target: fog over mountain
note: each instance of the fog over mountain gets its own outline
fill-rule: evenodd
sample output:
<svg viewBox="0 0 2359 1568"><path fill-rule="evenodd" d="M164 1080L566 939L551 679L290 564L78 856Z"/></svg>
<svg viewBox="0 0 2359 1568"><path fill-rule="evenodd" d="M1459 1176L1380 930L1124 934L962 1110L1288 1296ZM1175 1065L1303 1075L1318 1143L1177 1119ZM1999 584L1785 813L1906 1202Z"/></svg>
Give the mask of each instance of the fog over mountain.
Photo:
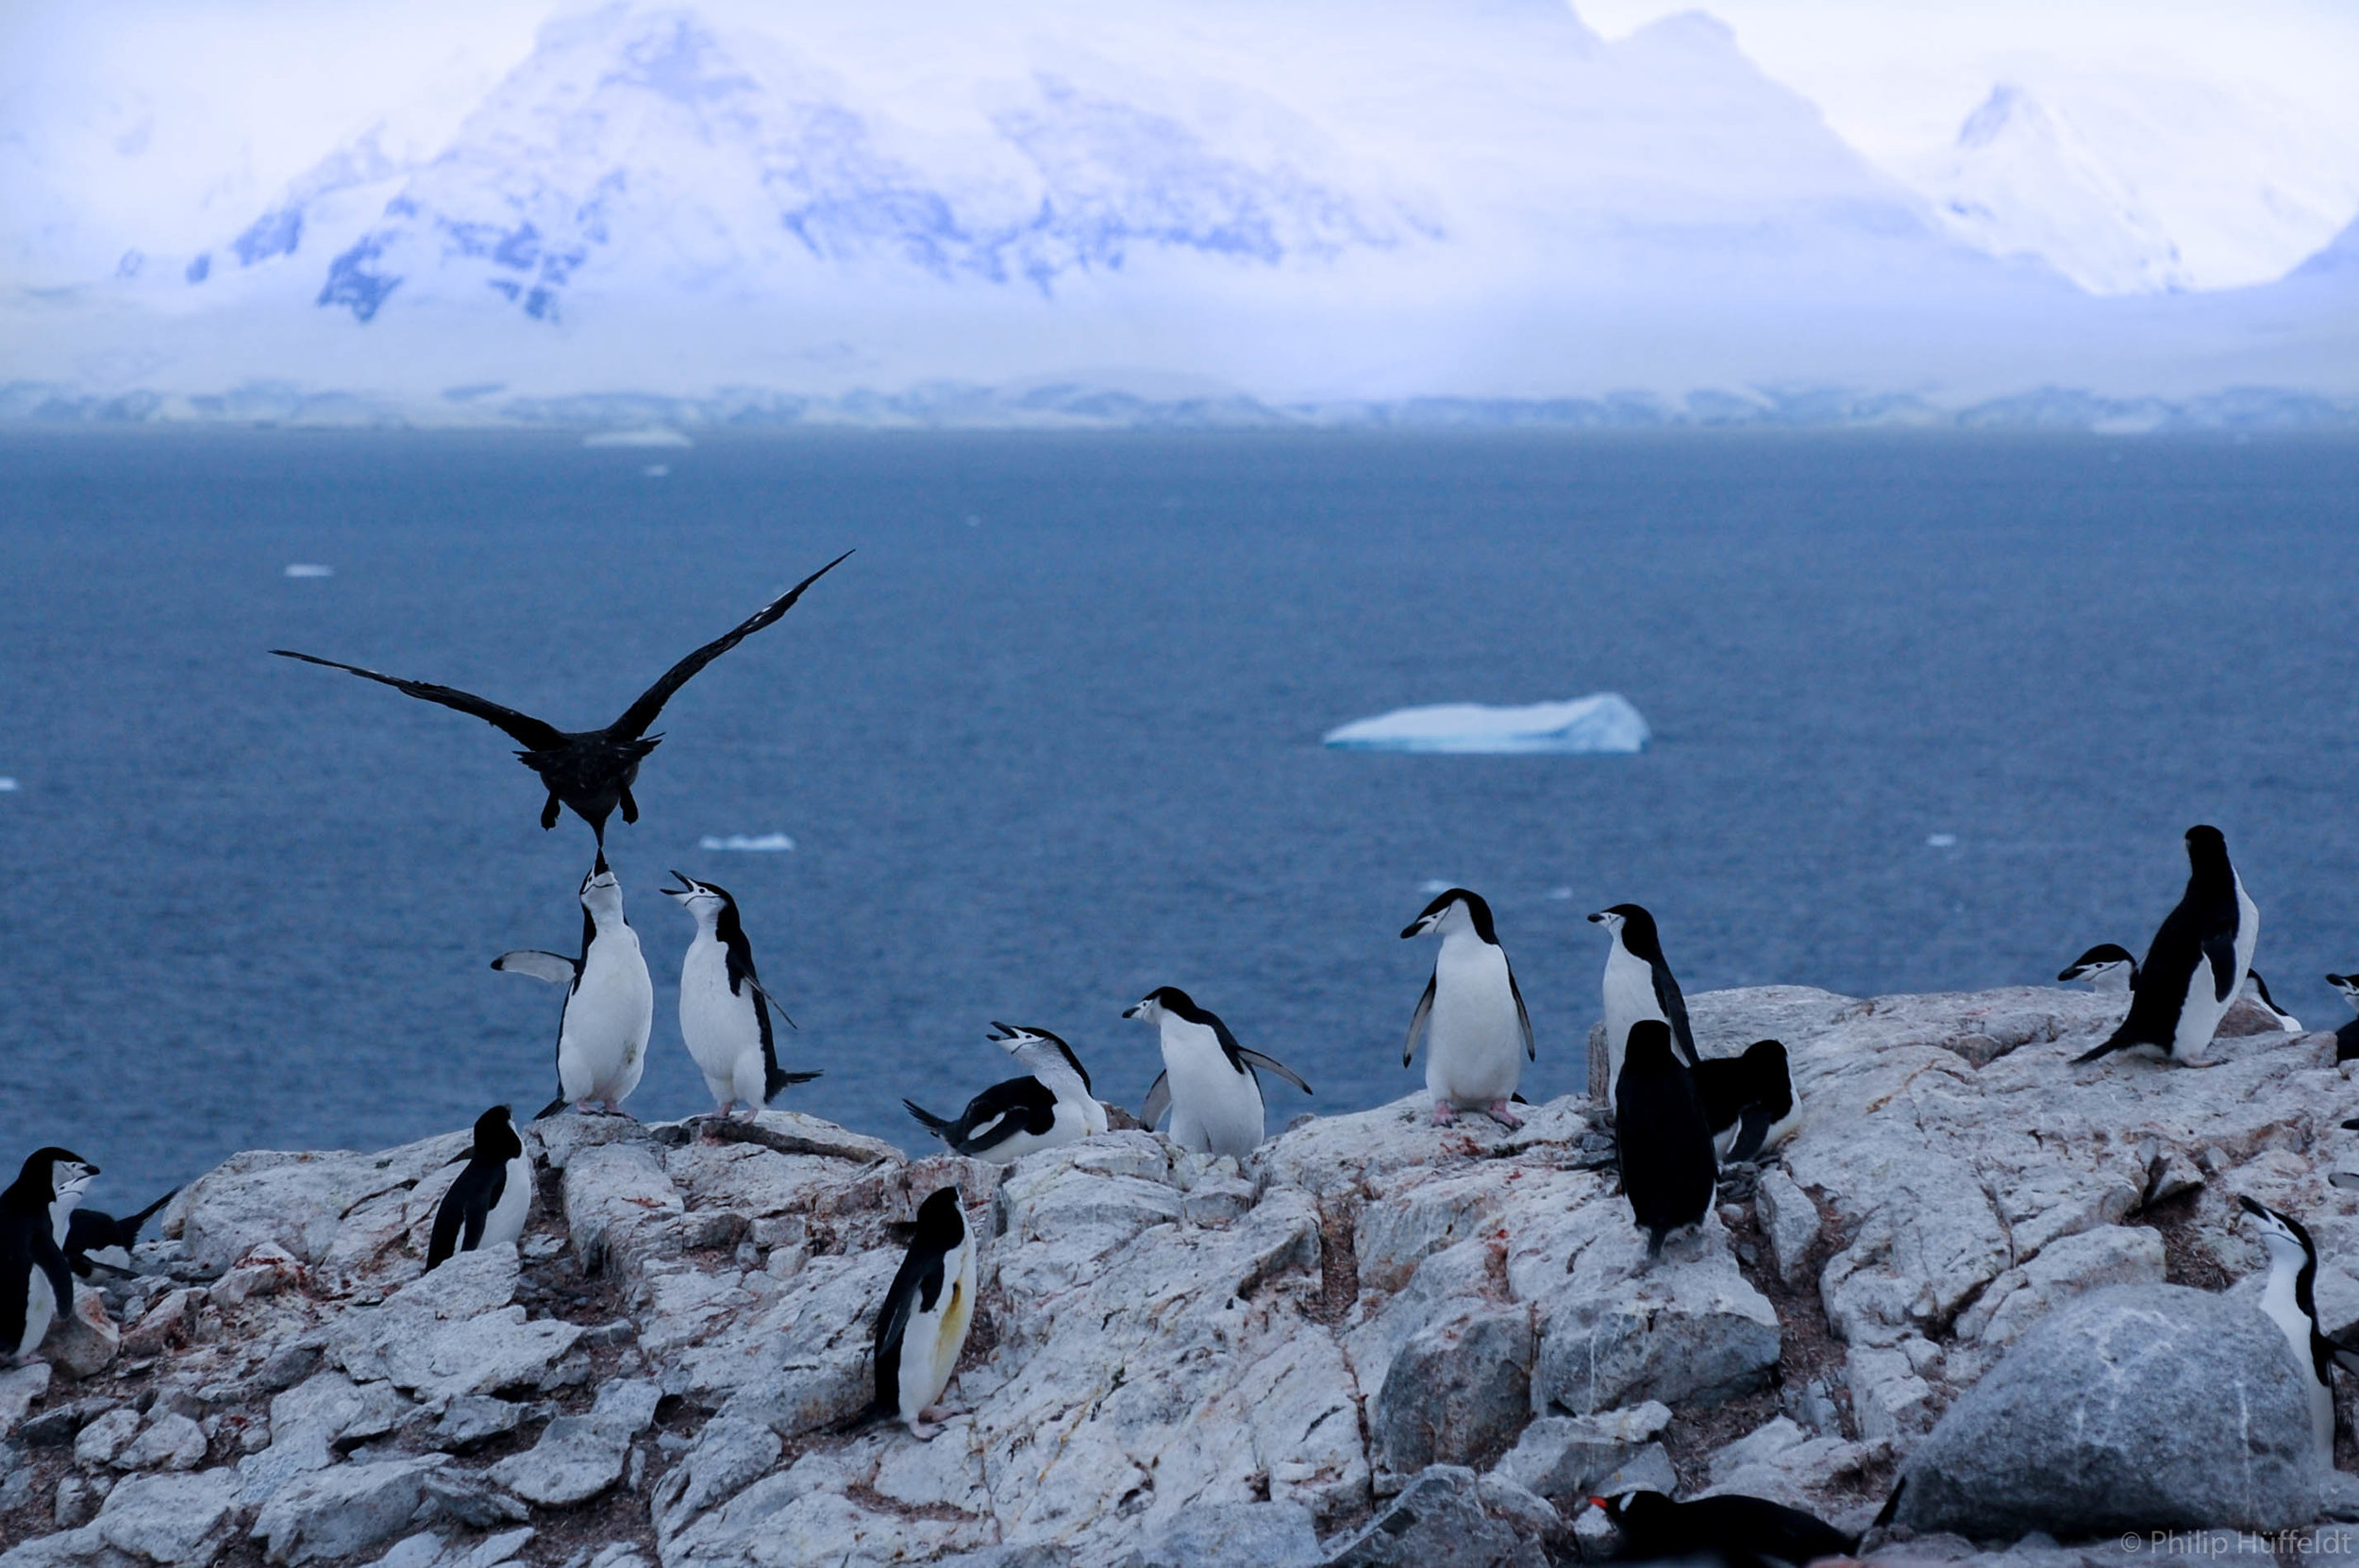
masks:
<svg viewBox="0 0 2359 1568"><path fill-rule="evenodd" d="M1411 402L1746 411L1845 419L1945 411L2084 388L2097 417L2267 387L2268 407L2330 410L2359 392L2359 270L2344 264L2359 186L2301 117L2210 87L2162 104L2100 85L2065 98L1997 83L1945 153L1902 177L1855 151L1810 101L1762 73L1721 22L1689 12L1606 40L1557 0L1213 1L1153 10L1031 0L1008 8L731 9L622 3L554 16L524 56L438 125L403 104L353 105L351 128L266 192L231 178L101 266L97 245L143 220L94 193L176 135L159 114L102 142L19 91L0 104L9 248L0 280L0 412L431 420L594 417L627 405L701 417L1072 418L1171 407L1337 417ZM2235 155L2246 143L2282 148L2282 167Z"/></svg>

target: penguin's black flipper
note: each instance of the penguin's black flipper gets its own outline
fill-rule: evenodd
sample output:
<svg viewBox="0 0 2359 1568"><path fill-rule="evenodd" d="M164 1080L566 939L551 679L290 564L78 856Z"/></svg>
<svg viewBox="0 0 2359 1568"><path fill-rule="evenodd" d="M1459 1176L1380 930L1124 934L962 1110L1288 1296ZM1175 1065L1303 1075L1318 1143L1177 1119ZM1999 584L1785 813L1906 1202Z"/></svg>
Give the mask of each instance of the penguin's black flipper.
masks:
<svg viewBox="0 0 2359 1568"><path fill-rule="evenodd" d="M644 735L671 696L713 659L730 650L746 637L775 623L793 608L806 589L854 552L846 551L719 638L691 652L658 679L607 729L611 739L629 741Z"/></svg>
<svg viewBox="0 0 2359 1568"><path fill-rule="evenodd" d="M1141 1112L1141 1122L1150 1132L1170 1108L1171 1098L1167 1072L1160 1072L1151 1085Z"/></svg>
<svg viewBox="0 0 2359 1568"><path fill-rule="evenodd" d="M1404 1039L1403 1057L1404 1068L1411 1064L1421 1037L1427 1026L1436 993L1439 971L1430 978L1415 1007Z"/></svg>
<svg viewBox="0 0 2359 1568"><path fill-rule="evenodd" d="M573 985L578 976L581 965L578 959L540 950L514 950L501 955L492 960L491 967L501 972L521 974L555 984Z"/></svg>
<svg viewBox="0 0 2359 1568"><path fill-rule="evenodd" d="M1536 1061L1536 1045L1532 1027L1526 1004L1510 965L1508 969L1508 977L1511 993L1515 1006L1521 1035L1526 1047L1528 1059Z"/></svg>
<svg viewBox="0 0 2359 1568"><path fill-rule="evenodd" d="M567 1097L560 1092L560 1095L536 1113L532 1120L537 1121L545 1119L558 1113L564 1109L568 1103Z"/></svg>
<svg viewBox="0 0 2359 1568"><path fill-rule="evenodd" d="M764 1100L765 1104L786 1088L814 1080L823 1076L823 1071L787 1072L777 1068L774 1063L766 1067Z"/></svg>
<svg viewBox="0 0 2359 1568"><path fill-rule="evenodd" d="M1766 1105L1755 1103L1747 1107L1742 1114L1739 1133L1727 1159L1728 1163L1751 1162L1760 1153L1767 1133L1777 1118Z"/></svg>
<svg viewBox="0 0 2359 1568"><path fill-rule="evenodd" d="M1263 1053L1239 1046L1236 1053L1250 1065L1267 1070L1298 1088L1307 1094L1314 1093L1307 1082L1291 1069Z"/></svg>
<svg viewBox="0 0 2359 1568"><path fill-rule="evenodd" d="M748 974L744 982L751 987L761 1003L765 1004L791 1027L800 1028L787 1012L754 976Z"/></svg>
<svg viewBox="0 0 2359 1568"><path fill-rule="evenodd" d="M2217 1001L2226 1003L2232 998L2240 983L2235 961L2234 949L2236 932L2234 923L2217 927L2205 936L2200 947L2213 972Z"/></svg>
<svg viewBox="0 0 2359 1568"><path fill-rule="evenodd" d="M2070 1065L2083 1065L2096 1061L2129 1044L2136 1043L2125 1038L2125 1030L2116 1030L2115 1034L2095 1048L2071 1059Z"/></svg>

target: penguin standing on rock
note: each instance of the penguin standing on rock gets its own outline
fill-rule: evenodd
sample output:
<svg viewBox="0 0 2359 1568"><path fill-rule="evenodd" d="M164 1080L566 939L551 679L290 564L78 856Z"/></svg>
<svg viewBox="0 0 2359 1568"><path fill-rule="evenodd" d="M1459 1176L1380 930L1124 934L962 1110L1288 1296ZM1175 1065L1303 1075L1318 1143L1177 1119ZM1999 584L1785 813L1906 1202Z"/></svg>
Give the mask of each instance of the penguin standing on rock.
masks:
<svg viewBox="0 0 2359 1568"><path fill-rule="evenodd" d="M88 1279L99 1266L128 1274L134 1269L129 1251L138 1244L142 1226L176 1195L176 1187L127 1218L118 1219L104 1212L76 1207L70 1215L62 1248L70 1268L77 1276Z"/></svg>
<svg viewBox="0 0 2359 1568"><path fill-rule="evenodd" d="M491 1107L475 1122L473 1144L462 1157L468 1163L442 1200L430 1234L427 1269L431 1270L457 1253L515 1243L520 1240L527 1221L533 1194L532 1162L511 1121L509 1108L503 1105Z"/></svg>
<svg viewBox="0 0 2359 1568"><path fill-rule="evenodd" d="M1242 1047L1220 1017L1198 1007L1185 992L1168 985L1154 990L1122 1015L1158 1025L1164 1069L1151 1085L1141 1118L1150 1130L1168 1109L1171 1137L1183 1150L1244 1158L1260 1145L1264 1130L1264 1101L1255 1068L1266 1069L1311 1094L1311 1086L1287 1067L1263 1054Z"/></svg>
<svg viewBox="0 0 2359 1568"><path fill-rule="evenodd" d="M2330 1469L2333 1463L2334 1417L2332 1371L2338 1360L2359 1357L2335 1345L2317 1326L2314 1290L2317 1265L2316 1247L2306 1228L2297 1221L2241 1193L2237 1203L2261 1235L2271 1264L2260 1306L2285 1335L2309 1393L2316 1451Z"/></svg>
<svg viewBox="0 0 2359 1568"><path fill-rule="evenodd" d="M2243 994L2249 995L2271 1015L2279 1031L2295 1034L2306 1033L2299 1019L2286 1012L2275 1003L2263 977L2257 971L2248 970Z"/></svg>
<svg viewBox="0 0 2359 1568"><path fill-rule="evenodd" d="M888 1291L877 1322L874 1357L875 1394L868 1414L896 1416L920 1441L931 1441L943 1421L959 1410L940 1404L969 1331L976 1295L975 1246L955 1186L935 1190L921 1205L908 1251Z"/></svg>
<svg viewBox="0 0 2359 1568"><path fill-rule="evenodd" d="M1606 1103L1614 1105L1631 1029L1639 1020L1653 1019L1665 1023L1677 1059L1691 1069L1698 1060L1681 988L1663 955L1657 926L1648 909L1633 904L1621 904L1589 915L1590 922L1605 926L1612 939L1603 977L1603 1001L1608 1058Z"/></svg>
<svg viewBox="0 0 2359 1568"><path fill-rule="evenodd" d="M683 959L678 1000L681 1037L716 1103L716 1115L729 1117L734 1103L744 1103L749 1120L783 1088L817 1078L819 1072L785 1073L778 1064L770 1012L787 1017L761 983L735 899L727 890L673 871L682 887L661 890L694 919L698 929Z"/></svg>
<svg viewBox="0 0 2359 1568"><path fill-rule="evenodd" d="M2359 1016L2340 1026L2335 1032L2337 1063L2359 1059ZM2359 1009L2359 974L2346 975L2328 974L2325 977L2355 1009Z"/></svg>
<svg viewBox="0 0 2359 1568"><path fill-rule="evenodd" d="M595 1101L616 1114L641 1079L652 1023L653 989L637 937L625 919L621 887L601 851L578 892L584 916L581 956L577 959L536 949L506 952L491 963L494 970L522 974L568 987L556 1052L560 1094L534 1118L546 1118L571 1103L586 1113Z"/></svg>
<svg viewBox="0 0 2359 1568"><path fill-rule="evenodd" d="M955 1122L938 1117L908 1098L902 1101L912 1116L956 1153L1003 1165L1038 1149L1061 1146L1109 1130L1104 1108L1094 1096L1088 1074L1065 1042L1046 1030L1007 1026L994 1021L991 1038L1028 1070L1026 1076L1005 1080L974 1096Z"/></svg>
<svg viewBox="0 0 2359 1568"><path fill-rule="evenodd" d="M2124 1049L2200 1067L2221 1019L2242 987L2257 941L2260 915L2231 863L2223 836L2217 827L2197 825L2184 834L2191 873L2181 901L2163 921L2139 969L2127 1018L2104 1043L2073 1060L2078 1066Z"/></svg>
<svg viewBox="0 0 2359 1568"><path fill-rule="evenodd" d="M0 1195L0 1356L17 1361L36 1352L55 1321L73 1311L73 1277L58 1241L74 1209L98 1169L69 1151L50 1145L27 1157L16 1179Z"/></svg>
<svg viewBox="0 0 2359 1568"><path fill-rule="evenodd" d="M1616 1141L1623 1185L1637 1226L1648 1234L1648 1259L1659 1259L1669 1232L1704 1222L1718 1181L1714 1138L1693 1073L1672 1052L1669 1026L1660 1019L1645 1019L1632 1025L1615 1094Z"/></svg>
<svg viewBox="0 0 2359 1568"><path fill-rule="evenodd" d="M1537 1058L1529 1014L1485 900L1468 890L1453 888L1437 896L1400 935L1403 940L1435 933L1442 939L1433 972L1414 1009L1404 1043L1403 1066L1409 1066L1423 1034L1428 1050L1427 1082L1435 1124L1447 1126L1458 1109L1479 1109L1508 1128L1520 1126L1523 1120L1510 1109L1524 1060Z"/></svg>
<svg viewBox="0 0 2359 1568"><path fill-rule="evenodd" d="M2056 976L2060 983L2084 982L2100 994L2125 994L2134 990L2137 983L2138 967L2134 957L2117 944L2107 942L2090 948Z"/></svg>

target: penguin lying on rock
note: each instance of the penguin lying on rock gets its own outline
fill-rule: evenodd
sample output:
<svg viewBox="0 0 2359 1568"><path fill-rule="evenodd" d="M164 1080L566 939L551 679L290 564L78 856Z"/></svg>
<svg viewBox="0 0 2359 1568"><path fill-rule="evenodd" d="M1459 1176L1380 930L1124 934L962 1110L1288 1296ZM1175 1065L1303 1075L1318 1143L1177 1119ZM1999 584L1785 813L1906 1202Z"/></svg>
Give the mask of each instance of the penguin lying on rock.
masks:
<svg viewBox="0 0 2359 1568"><path fill-rule="evenodd" d="M1796 1124L1796 1101L1786 1050L1779 1040L1754 1042L1740 1057L1705 1059L1693 1071L1719 1158L1723 1163L1748 1163L1790 1135Z"/></svg>
<svg viewBox="0 0 2359 1568"><path fill-rule="evenodd" d="M1616 1558L1625 1561L1715 1561L1729 1568L1799 1568L1822 1559L1850 1557L1860 1542L1808 1513L1766 1500L1731 1493L1679 1502L1656 1491L1637 1490L1611 1498L1592 1496L1588 1503L1603 1510L1621 1537Z"/></svg>
<svg viewBox="0 0 2359 1568"><path fill-rule="evenodd" d="M2079 1066L2125 1049L2191 1066L2213 1065L2204 1059L2218 1025L2244 983L2257 941L2260 918L2231 862L2222 833L2216 827L2199 825L2185 831L2190 876L2180 902L2163 921L2138 970L2128 1016L2106 1041L2073 1060Z"/></svg>
<svg viewBox="0 0 2359 1568"><path fill-rule="evenodd" d="M991 1038L1029 1071L1026 1076L1002 1081L974 1096L956 1121L943 1119L905 1097L903 1103L912 1115L955 1152L1003 1165L1033 1150L1059 1146L1108 1131L1105 1108L1094 1097L1088 1074L1065 1042L1046 1030L1012 1026L994 1021Z"/></svg>
<svg viewBox="0 0 2359 1568"><path fill-rule="evenodd" d="M2060 983L2084 982L2100 993L2122 994L2133 991L2137 982L2137 964L2133 956L2117 944L2107 942L2090 948L2056 976Z"/></svg>
<svg viewBox="0 0 2359 1568"><path fill-rule="evenodd" d="M2359 1016L2340 1026L2335 1032L2337 1062L2359 1059ZM2344 975L2328 974L2325 977L2329 984L2334 987L2355 1009L2359 1009L2359 974Z"/></svg>
<svg viewBox="0 0 2359 1568"><path fill-rule="evenodd" d="M71 1213L62 1250L70 1268L77 1276L89 1279L100 1266L124 1275L135 1272L129 1251L138 1244L141 1227L176 1195L176 1187L142 1209L122 1220L101 1211L77 1207Z"/></svg>

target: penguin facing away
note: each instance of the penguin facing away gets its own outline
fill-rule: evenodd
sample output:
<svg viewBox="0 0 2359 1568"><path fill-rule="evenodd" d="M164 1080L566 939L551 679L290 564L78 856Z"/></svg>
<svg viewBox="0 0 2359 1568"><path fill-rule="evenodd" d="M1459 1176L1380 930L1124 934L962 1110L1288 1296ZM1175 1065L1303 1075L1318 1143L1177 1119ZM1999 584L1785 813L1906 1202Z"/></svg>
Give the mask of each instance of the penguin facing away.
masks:
<svg viewBox="0 0 2359 1568"><path fill-rule="evenodd" d="M1720 1160L1724 1163L1748 1163L1787 1138L1795 1127L1797 1104L1786 1050L1779 1040L1754 1042L1740 1057L1705 1059L1693 1072Z"/></svg>
<svg viewBox="0 0 2359 1568"><path fill-rule="evenodd" d="M59 1243L59 1231L99 1169L69 1151L53 1145L37 1150L25 1159L16 1179L0 1195L0 1356L16 1361L36 1352L55 1321L73 1310L73 1276Z"/></svg>
<svg viewBox="0 0 2359 1568"><path fill-rule="evenodd" d="M778 1065L771 1011L794 1024L761 983L736 902L727 889L672 871L682 886L661 890L693 917L698 929L683 959L678 1000L681 1036L723 1117L731 1116L733 1104L743 1103L750 1119L784 1088L820 1077L820 1072L785 1073Z"/></svg>
<svg viewBox="0 0 2359 1568"><path fill-rule="evenodd" d="M1520 1126L1523 1120L1511 1109L1524 1060L1537 1058L1528 1011L1505 953L1497 937L1491 909L1479 893L1454 887L1434 898L1400 934L1403 940L1431 934L1442 938L1434 969L1412 1016L1403 1046L1403 1066L1409 1066L1422 1035L1428 1050L1427 1080L1435 1125L1448 1125L1458 1109L1479 1109L1508 1128Z"/></svg>
<svg viewBox="0 0 2359 1568"><path fill-rule="evenodd" d="M1679 1502L1652 1490L1633 1490L1613 1498L1590 1497L1589 1503L1603 1510L1621 1536L1617 1559L1630 1561L1715 1560L1731 1568L1799 1568L1823 1559L1854 1555L1860 1541L1805 1512L1764 1499L1732 1493Z"/></svg>
<svg viewBox="0 0 2359 1568"><path fill-rule="evenodd" d="M886 1294L877 1321L874 1356L875 1392L869 1413L894 1416L906 1424L913 1436L928 1442L940 1430L938 1424L959 1410L939 1404L953 1373L971 1325L976 1291L976 1249L955 1186L936 1190L921 1205L907 1253Z"/></svg>
<svg viewBox="0 0 2359 1568"><path fill-rule="evenodd" d="M993 1021L990 1038L1027 1069L1025 1076L998 1082L971 1099L957 1120L945 1120L906 1098L902 1102L915 1119L957 1153L1002 1165L1035 1150L1060 1146L1108 1131L1105 1109L1094 1096L1088 1075L1065 1041L1044 1029L1014 1026Z"/></svg>
<svg viewBox="0 0 2359 1568"><path fill-rule="evenodd" d="M602 857L604 829L610 815L619 807L626 824L637 822L639 813L630 790L641 764L664 737L645 734L670 698L709 663L783 616L810 586L849 555L847 551L724 634L683 657L606 727L583 732L562 732L551 724L453 687L393 676L354 665L286 649L272 649L273 654L343 671L486 721L522 744L516 758L538 775L547 793L540 823L544 830L555 827L561 804L592 826Z"/></svg>
<svg viewBox="0 0 2359 1568"><path fill-rule="evenodd" d="M1151 1130L1168 1109L1171 1139L1184 1150L1243 1158L1261 1144L1264 1127L1264 1101L1255 1069L1266 1069L1310 1094L1313 1091L1298 1075L1268 1056L1242 1047L1224 1022L1177 987L1158 987L1122 1015L1157 1025L1164 1068L1151 1085L1141 1118Z"/></svg>
<svg viewBox="0 0 2359 1568"><path fill-rule="evenodd" d="M62 1249L70 1268L78 1276L89 1278L99 1266L125 1274L133 1271L130 1250L137 1245L142 1226L177 1194L176 1187L134 1214L119 1219L101 1211L76 1207L71 1213Z"/></svg>
<svg viewBox="0 0 2359 1568"><path fill-rule="evenodd" d="M2269 1275L2259 1305L2285 1335L2309 1393L2314 1439L2323 1464L2333 1467L2334 1419L2332 1370L2338 1360L2359 1371L2359 1354L2336 1346L2317 1326L2314 1291L2317 1264L2316 1248L2306 1228L2288 1216L2239 1193L2238 1203L2262 1237L2269 1258Z"/></svg>
<svg viewBox="0 0 2359 1568"><path fill-rule="evenodd" d="M570 1103L585 1113L594 1101L617 1114L644 1074L645 1048L652 1026L653 989L637 937L625 919L622 892L601 851L577 895L584 910L582 954L577 959L540 950L510 950L491 962L494 970L521 974L568 987L556 1050L560 1093L534 1119L549 1117Z"/></svg>
<svg viewBox="0 0 2359 1568"><path fill-rule="evenodd" d="M2136 989L2138 967L2134 957L2117 944L2107 942L2090 948L2056 976L2060 983L2084 982L2100 993L2126 993Z"/></svg>
<svg viewBox="0 0 2359 1568"><path fill-rule="evenodd" d="M1666 1237L1674 1230L1700 1225L1708 1214L1717 1180L1714 1140L1692 1072L1672 1054L1669 1026L1660 1019L1643 1019L1632 1025L1615 1094L1616 1140L1624 1192L1631 1206L1634 1221L1648 1235L1648 1259L1660 1258Z"/></svg>
<svg viewBox="0 0 2359 1568"><path fill-rule="evenodd" d="M473 1145L461 1157L467 1165L443 1196L432 1226L426 1268L429 1272L457 1253L516 1243L526 1228L533 1194L532 1162L504 1104L489 1108L475 1123Z"/></svg>
<svg viewBox="0 0 2359 1568"><path fill-rule="evenodd" d="M2336 1062L2359 1059L2359 1016L2336 1028ZM2325 977L2355 1009L2359 1009L2359 974L2346 975L2328 974Z"/></svg>
<svg viewBox="0 0 2359 1568"><path fill-rule="evenodd" d="M2222 834L2215 827L2198 825L2185 833L2191 873L2181 901L2163 921L2140 966L2127 1018L2103 1043L2073 1059L2078 1066L2124 1049L2190 1065L2210 1065L2203 1059L2220 1021L2241 987L2258 940L2259 914L2232 865Z"/></svg>
<svg viewBox="0 0 2359 1568"><path fill-rule="evenodd" d="M1638 1020L1653 1018L1666 1023L1677 1058L1691 1069L1698 1059L1681 988L1663 955L1657 926L1649 911L1634 904L1621 904L1589 915L1590 922L1603 926L1613 940L1604 970L1603 995L1608 1058L1607 1102L1614 1104L1631 1028Z"/></svg>

